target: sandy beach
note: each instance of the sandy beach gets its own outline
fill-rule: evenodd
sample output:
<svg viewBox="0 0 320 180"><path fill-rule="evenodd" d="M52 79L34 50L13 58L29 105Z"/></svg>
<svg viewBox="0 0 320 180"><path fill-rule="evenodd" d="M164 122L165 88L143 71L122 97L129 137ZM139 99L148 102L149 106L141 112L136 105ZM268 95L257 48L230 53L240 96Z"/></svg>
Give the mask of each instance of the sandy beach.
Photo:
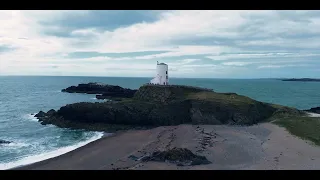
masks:
<svg viewBox="0 0 320 180"><path fill-rule="evenodd" d="M110 137L105 137L80 148L60 156L16 169L25 170L108 170L114 169L123 170L187 170L241 170L268 169L266 170L295 169L301 169L305 170L314 169L320 169L320 147L317 147L310 142L305 141L291 135L283 128L273 124L267 123L258 124L258 125L242 127L238 126L214 125L182 125L176 126L160 127L148 130L135 130L118 133ZM143 162L139 159L157 150L163 151L175 147L187 148L196 154L204 156L213 163L207 165L187 166L179 166L166 162Z"/></svg>

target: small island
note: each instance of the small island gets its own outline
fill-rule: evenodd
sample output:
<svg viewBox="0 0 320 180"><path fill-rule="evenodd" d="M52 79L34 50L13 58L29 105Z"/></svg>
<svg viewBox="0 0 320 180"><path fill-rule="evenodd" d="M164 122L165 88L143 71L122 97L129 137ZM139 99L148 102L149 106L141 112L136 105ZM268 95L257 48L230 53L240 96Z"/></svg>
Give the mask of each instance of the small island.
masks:
<svg viewBox="0 0 320 180"><path fill-rule="evenodd" d="M233 93L218 93L208 89L197 87L174 85L155 85L147 84L140 87L131 98L126 92L133 92L136 90L125 89L118 86L105 85L99 84L100 90L95 82L84 85L84 84L77 86L83 88L68 88L63 92L98 93L105 93L109 99L122 97L121 100L97 103L84 102L71 104L61 107L58 111L52 110L46 113L41 111L36 116L42 124L53 124L60 127L75 128L82 128L90 130L101 130L109 126L126 127L130 126L143 127L148 126L152 127L185 124L204 124L219 125L223 124L236 125L251 125L265 121L279 113L298 114L302 114L305 112L291 108L274 105L253 100L253 99ZM110 93L106 90L111 89Z"/></svg>
<svg viewBox="0 0 320 180"><path fill-rule="evenodd" d="M280 79L283 81L290 81L305 82L320 82L320 79L305 78L293 78L289 79Z"/></svg>

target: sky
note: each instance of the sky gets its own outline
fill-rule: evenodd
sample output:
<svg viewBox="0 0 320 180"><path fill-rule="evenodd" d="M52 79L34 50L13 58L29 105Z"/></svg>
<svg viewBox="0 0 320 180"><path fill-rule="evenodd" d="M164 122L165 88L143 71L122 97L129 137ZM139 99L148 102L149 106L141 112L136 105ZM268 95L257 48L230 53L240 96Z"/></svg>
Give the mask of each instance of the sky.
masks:
<svg viewBox="0 0 320 180"><path fill-rule="evenodd" d="M301 77L320 78L320 11L270 11L202 10L193 11L189 10L144 11L132 10L117 11L113 10L95 10L82 11L78 10L64 11L60 10L46 11L15 11L0 10L0 75L38 75L61 76L106 76L129 77L155 77L155 70L157 61L167 63L169 67L169 77L200 78L297 78Z"/></svg>

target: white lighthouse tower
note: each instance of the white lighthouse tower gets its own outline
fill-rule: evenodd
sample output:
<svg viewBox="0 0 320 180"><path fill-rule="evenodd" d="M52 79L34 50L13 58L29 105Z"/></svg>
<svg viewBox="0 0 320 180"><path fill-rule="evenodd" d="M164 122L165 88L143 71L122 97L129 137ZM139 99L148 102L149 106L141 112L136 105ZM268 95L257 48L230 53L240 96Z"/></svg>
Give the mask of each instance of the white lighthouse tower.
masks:
<svg viewBox="0 0 320 180"><path fill-rule="evenodd" d="M164 85L168 85L169 80L168 77L168 65L164 63L160 63L157 61L156 73L156 77L151 80L150 82L151 84Z"/></svg>

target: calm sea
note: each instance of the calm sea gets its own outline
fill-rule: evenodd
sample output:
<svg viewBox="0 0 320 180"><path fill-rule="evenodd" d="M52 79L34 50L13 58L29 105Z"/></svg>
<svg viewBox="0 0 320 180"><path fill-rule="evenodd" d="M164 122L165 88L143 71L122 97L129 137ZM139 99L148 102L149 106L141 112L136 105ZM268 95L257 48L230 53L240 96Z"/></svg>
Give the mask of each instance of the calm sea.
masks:
<svg viewBox="0 0 320 180"><path fill-rule="evenodd" d="M94 82L109 83L107 84L117 85L128 88L138 88L143 84L148 82L151 78L89 77L36 77L0 76L0 139L14 142L7 145L0 145L0 169L6 169L35 162L57 156L77 148L102 137L102 132L92 132L77 130L62 129L51 125L42 126L31 114L39 112L41 110L47 111L51 109L57 109L64 105L76 102L97 102L95 95L77 94L62 93L61 89L81 83ZM307 109L313 107L320 106L320 83L312 82L284 82L272 79L254 79L250 80L228 79L193 79L171 78L169 83L174 84L190 85L204 87L213 89L218 92L233 92L250 97L257 100L267 102L290 106L300 109Z"/></svg>

